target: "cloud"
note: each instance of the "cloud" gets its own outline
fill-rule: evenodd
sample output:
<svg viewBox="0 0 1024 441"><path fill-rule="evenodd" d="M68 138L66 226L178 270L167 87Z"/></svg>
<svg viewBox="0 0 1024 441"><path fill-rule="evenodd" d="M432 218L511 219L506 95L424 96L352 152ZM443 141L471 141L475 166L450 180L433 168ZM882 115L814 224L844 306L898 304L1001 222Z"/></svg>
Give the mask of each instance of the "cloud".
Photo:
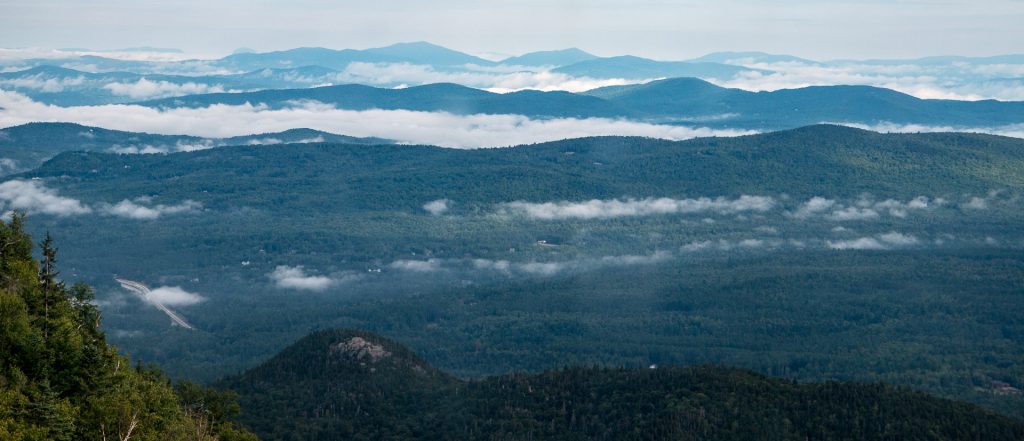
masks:
<svg viewBox="0 0 1024 441"><path fill-rule="evenodd" d="M830 248L837 250L885 250L894 247L901 247L914 245L919 243L919 239L912 235L907 235L896 232L890 232L871 237L863 237L849 240L829 241L827 243Z"/></svg>
<svg viewBox="0 0 1024 441"><path fill-rule="evenodd" d="M878 212L869 208L848 207L834 211L826 216L827 219L840 222L845 221L860 221L877 219L879 216Z"/></svg>
<svg viewBox="0 0 1024 441"><path fill-rule="evenodd" d="M665 251L657 251L648 255L620 255L604 256L596 258L581 258L572 260L548 262L510 262L506 260L475 259L471 262L474 269L483 270L491 270L509 274L515 273L534 276L553 276L561 273L590 271L607 267L618 267L651 265L661 263L672 259L673 254Z"/></svg>
<svg viewBox="0 0 1024 441"><path fill-rule="evenodd" d="M790 216L799 219L806 219L814 217L821 217L835 222L854 221L861 221L878 219L882 213L895 217L902 218L907 216L911 211L920 210L926 210L945 205L947 201L941 198L930 199L924 196L919 196L905 202L894 199L887 199L883 201L875 201L868 196L863 196L849 205L842 204L835 200L816 196L801 204L795 211L786 213Z"/></svg>
<svg viewBox="0 0 1024 441"><path fill-rule="evenodd" d="M205 298L197 294L186 291L179 287L159 287L150 291L146 299L151 302L158 303L167 306L187 306L196 304L205 300Z"/></svg>
<svg viewBox="0 0 1024 441"><path fill-rule="evenodd" d="M210 85L192 82L176 83L165 81L152 81L141 77L137 82L118 82L106 84L102 87L117 96L124 96L135 100L150 99L197 94L214 93L221 93L225 91L222 85Z"/></svg>
<svg viewBox="0 0 1024 441"><path fill-rule="evenodd" d="M977 210L983 210L988 208L988 204L985 198L976 197L972 197L969 202L964 205L965 209L966 208Z"/></svg>
<svg viewBox="0 0 1024 441"><path fill-rule="evenodd" d="M1012 124L1003 126L989 127L951 126L942 126L911 124L899 124L887 122L875 124L868 124L845 122L823 122L830 124L835 124L883 133L920 133L943 132L983 133L1018 138L1024 138L1024 124Z"/></svg>
<svg viewBox="0 0 1024 441"><path fill-rule="evenodd" d="M628 80L620 78L604 78L574 77L569 75L542 70L533 67L513 66L484 67L471 65L463 66L464 70L446 71L439 71L430 66L405 63L372 63L356 62L350 64L341 72L329 79L334 83L355 83L382 86L401 84L406 85L417 85L439 83L454 83L501 93L525 90L558 91L581 92L601 87L634 84L652 80ZM313 78L306 82L319 82Z"/></svg>
<svg viewBox="0 0 1024 441"><path fill-rule="evenodd" d="M532 218L546 220L575 219L602 219L632 216L644 216L664 214L686 214L710 212L721 214L729 214L748 211L765 212L774 207L775 201L772 197L744 195L736 199L716 198L678 199L664 198L593 200L582 202L560 202L532 203L521 201L500 204L500 210L523 215Z"/></svg>
<svg viewBox="0 0 1024 441"><path fill-rule="evenodd" d="M0 183L0 205L7 209L22 210L32 213L39 213L60 216L68 216L92 213L92 209L75 199L60 196L55 190L47 188L37 181L12 180Z"/></svg>
<svg viewBox="0 0 1024 441"><path fill-rule="evenodd" d="M888 244L899 246L905 246L917 244L919 241L915 236L902 234L897 232L892 232L888 233L885 233L878 236L881 241Z"/></svg>
<svg viewBox="0 0 1024 441"><path fill-rule="evenodd" d="M320 276L308 275L303 266L288 266L282 265L277 267L267 276L280 288L314 291L321 292L327 289L336 283L334 279L324 276Z"/></svg>
<svg viewBox="0 0 1024 441"><path fill-rule="evenodd" d="M68 88L82 85L85 81L84 76L67 77L59 78L45 76L41 74L32 75L15 78L0 79L0 86L4 86L18 88L31 89L46 93L56 93L61 92Z"/></svg>
<svg viewBox="0 0 1024 441"><path fill-rule="evenodd" d="M801 205L792 215L797 218L804 219L827 211L836 205L836 201L816 196Z"/></svg>
<svg viewBox="0 0 1024 441"><path fill-rule="evenodd" d="M121 104L111 105L64 107L42 104L14 92L0 90L0 128L32 122L70 122L119 130L175 135L192 135L210 138L221 138L270 131L281 131L301 127L356 136L395 139L408 143L427 144L459 148L474 148L516 145L580 137L605 135L650 137L674 140L711 136L738 136L755 132L746 130L695 128L672 125L661 125L619 119L589 118L584 119L572 118L534 119L519 115L455 115L444 112L423 112L403 110L342 110L321 103L303 102L285 109L270 109L265 106L247 104L238 106L218 105L195 109L185 108L160 109Z"/></svg>
<svg viewBox="0 0 1024 441"><path fill-rule="evenodd" d="M887 248L876 239L869 237L863 237L858 239L835 241L829 241L828 244L830 248L838 250L883 250Z"/></svg>
<svg viewBox="0 0 1024 441"><path fill-rule="evenodd" d="M927 65L908 62L902 64L849 62L838 62L825 65L796 62L758 63L751 60L732 60L731 63L759 70L744 71L729 79L708 79L721 86L754 91L770 91L814 86L843 85L864 85L891 89L923 99L943 99L966 100L997 99L1012 101L1024 100L1024 64L988 64L956 63Z"/></svg>
<svg viewBox="0 0 1024 441"><path fill-rule="evenodd" d="M7 158L0 158L0 175L5 174L14 173L20 170L17 161L13 159Z"/></svg>
<svg viewBox="0 0 1024 441"><path fill-rule="evenodd" d="M151 220L156 219L164 215L184 213L196 211L202 209L202 204L198 202L190 200L186 200L180 204L174 205L167 205L159 204L155 206L149 207L139 204L149 201L137 197L135 201L126 199L114 205L104 205L100 207L104 213L125 218L141 220Z"/></svg>
<svg viewBox="0 0 1024 441"><path fill-rule="evenodd" d="M415 272L435 272L441 270L442 261L438 259L431 259L427 260L399 260L392 263L388 266L392 269Z"/></svg>
<svg viewBox="0 0 1024 441"><path fill-rule="evenodd" d="M9 60L45 59L54 60L75 58L85 56L93 56L126 61L159 62L177 62L194 61L200 58L215 58L210 54L191 54L179 51L153 50L71 50L36 48L0 48L0 61Z"/></svg>
<svg viewBox="0 0 1024 441"><path fill-rule="evenodd" d="M252 139L247 142L248 145L274 145L286 142L277 138L268 137L266 138ZM294 144L317 143L321 143L325 141L322 135L310 138L306 138L294 141L288 141L288 143Z"/></svg>
<svg viewBox="0 0 1024 441"><path fill-rule="evenodd" d="M423 209L433 215L438 216L443 214L449 209L449 205L450 201L446 199L439 199L427 203L423 205Z"/></svg>
<svg viewBox="0 0 1024 441"><path fill-rule="evenodd" d="M659 263L666 261L672 258L672 254L665 251L658 251L649 255L629 255L607 256L600 258L598 263L602 265L615 266L647 265Z"/></svg>
<svg viewBox="0 0 1024 441"><path fill-rule="evenodd" d="M674 254L664 251L659 251L646 255L619 255L596 257L589 257L560 261L540 262L536 261L526 262L512 262L503 259L497 260L480 258L468 260L458 259L398 260L388 266L394 269L423 273L451 270L468 267L474 270L493 271L509 275L517 274L531 276L552 276L563 273L591 271L599 268L650 265L660 263L671 259Z"/></svg>

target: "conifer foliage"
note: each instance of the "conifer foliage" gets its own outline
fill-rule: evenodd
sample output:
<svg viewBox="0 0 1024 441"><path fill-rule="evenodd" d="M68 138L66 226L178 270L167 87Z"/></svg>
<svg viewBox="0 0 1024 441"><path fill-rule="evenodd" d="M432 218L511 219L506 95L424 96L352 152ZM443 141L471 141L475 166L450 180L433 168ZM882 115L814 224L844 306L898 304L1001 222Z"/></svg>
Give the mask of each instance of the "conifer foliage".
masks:
<svg viewBox="0 0 1024 441"><path fill-rule="evenodd" d="M32 239L25 229L25 215L16 213L8 220L0 221L0 440L100 440L104 441L153 440L256 440L254 436L227 419L237 414L237 404L230 405L233 395L191 384L178 385L188 394L177 394L164 374L153 366L134 365L107 342L100 328L101 318L91 287L80 283L67 287L58 277L58 252L49 233L40 244L41 260L34 260Z"/></svg>

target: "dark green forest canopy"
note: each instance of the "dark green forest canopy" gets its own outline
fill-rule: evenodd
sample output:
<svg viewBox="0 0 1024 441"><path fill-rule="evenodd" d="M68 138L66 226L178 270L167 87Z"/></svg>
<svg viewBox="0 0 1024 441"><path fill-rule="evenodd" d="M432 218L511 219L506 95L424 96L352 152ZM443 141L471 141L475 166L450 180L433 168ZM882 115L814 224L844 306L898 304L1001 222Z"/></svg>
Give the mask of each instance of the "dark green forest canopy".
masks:
<svg viewBox="0 0 1024 441"><path fill-rule="evenodd" d="M243 419L267 440L302 438L326 440L357 439L560 439L656 440L667 439L750 440L856 439L861 440L906 439L956 440L960 439L1013 440L1024 436L1024 422L996 415L977 407L885 385L836 382L802 384L758 375L748 371L709 366L684 368L659 366L637 369L568 368L536 374L512 374L465 382L440 373L398 344L361 330L326 330L307 336L265 363L245 373L218 383L237 391L248 413Z"/></svg>
<svg viewBox="0 0 1024 441"><path fill-rule="evenodd" d="M797 130L738 138L713 138L676 142L637 138L588 138L503 149L463 151L423 146L313 144L226 148L164 155L65 154L19 178L93 207L89 215L36 216L37 230L59 231L67 273L98 286L111 338L141 360L158 362L174 375L209 380L256 365L301 336L320 328L346 326L382 332L414 349L432 364L462 377L502 374L510 368L535 371L567 365L645 366L651 363L719 363L802 380L886 381L978 403L1020 417L1021 396L1004 394L994 384L1024 385L1020 314L1024 261L1021 257L1022 140L975 134L881 134L834 126L815 126ZM700 204L733 203L745 195L772 199L769 211L684 213L600 218L541 219L507 211L509 202L597 204L666 197ZM115 274L199 294L204 301L177 309L199 330L172 329L161 312L124 294L110 276ZM199 208L151 219L115 217L104 205L126 200L152 208L195 201ZM816 196L859 214L870 206L877 216L866 220L836 220L831 212L801 218L797 213ZM299 289L274 277L280 267L320 284L323 290ZM425 203L448 199L442 214L428 212ZM914 202L928 208L902 211Z"/></svg>
<svg viewBox="0 0 1024 441"><path fill-rule="evenodd" d="M742 194L851 197L867 192L887 197L908 197L946 192L983 194L993 189L1024 189L1024 140L980 134L882 134L845 127L822 125L788 131L732 138L706 138L677 142L643 138L606 137L574 139L513 148L462 150L420 146L377 146L326 144L289 145L281 147L237 147L161 155L113 155L97 153L69 153L59 156L23 177L59 178L69 192L111 197L132 197L145 194L200 198L205 202L236 205L265 203L310 204L336 209L417 208L425 202L443 196L461 203L491 203L517 200L540 201L627 197L737 196ZM275 195L289 194L288 200L266 201ZM272 185L277 192L262 191Z"/></svg>

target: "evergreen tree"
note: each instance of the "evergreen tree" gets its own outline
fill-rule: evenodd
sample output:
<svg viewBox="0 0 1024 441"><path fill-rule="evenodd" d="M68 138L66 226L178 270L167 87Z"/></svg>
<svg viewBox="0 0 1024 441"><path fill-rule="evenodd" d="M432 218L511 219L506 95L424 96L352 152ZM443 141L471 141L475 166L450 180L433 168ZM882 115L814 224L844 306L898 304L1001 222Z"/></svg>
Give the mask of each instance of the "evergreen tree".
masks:
<svg viewBox="0 0 1024 441"><path fill-rule="evenodd" d="M238 414L233 394L204 389L204 394L218 399L214 421L191 410L190 403L177 395L162 372L154 367L140 366L132 368L129 360L107 344L100 328L101 315L93 301L96 295L89 286L77 282L69 290L57 276L57 250L49 233L40 244L42 260L33 260L31 238L24 228L24 215L16 212L8 222L0 221L0 440L50 441L97 440L169 441L174 440L254 440L253 435L228 419Z"/></svg>

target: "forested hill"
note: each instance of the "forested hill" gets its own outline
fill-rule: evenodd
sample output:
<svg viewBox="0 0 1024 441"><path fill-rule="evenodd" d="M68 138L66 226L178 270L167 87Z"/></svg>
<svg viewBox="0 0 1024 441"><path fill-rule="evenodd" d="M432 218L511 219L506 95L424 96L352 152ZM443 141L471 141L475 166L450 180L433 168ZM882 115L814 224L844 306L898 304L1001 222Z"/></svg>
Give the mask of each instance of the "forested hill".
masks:
<svg viewBox="0 0 1024 441"><path fill-rule="evenodd" d="M273 108L293 107L296 102L314 101L352 110L381 109L398 109L422 111L442 111L457 114L516 114L534 117L607 117L637 119L662 123L767 130L779 130L826 122L874 124L885 123L961 127L991 127L1024 123L1024 102L931 100L918 98L889 89L866 86L822 86L764 92L755 92L721 87L696 78L671 78L637 85L607 87L582 93L526 91L500 94L453 84L431 84L400 89L380 88L353 84L300 89L265 90L253 92L200 94L148 101L141 105L163 108L186 107L205 107L216 104L236 105L261 103Z"/></svg>
<svg viewBox="0 0 1024 441"><path fill-rule="evenodd" d="M243 420L265 439L368 440L395 439L412 440L535 439L580 440L765 440L891 440L1018 440L1024 438L1024 423L966 404L886 385L836 382L802 384L723 367L652 367L648 369L570 368L535 374L511 374L474 381L460 381L430 368L404 348L379 336L354 330L328 330L311 334L266 363L220 384L238 392L245 412Z"/></svg>
<svg viewBox="0 0 1024 441"><path fill-rule="evenodd" d="M541 201L623 197L764 194L786 194L804 198L823 194L854 197L864 192L891 197L913 197L937 192L984 193L994 189L1024 189L1024 140L977 134L881 134L847 127L822 125L775 133L732 138L705 138L679 142L642 138L616 137L583 138L505 149L458 150L421 146L373 146L310 143L279 148L241 147L164 155L114 155L95 153L65 153L23 177L59 178L80 194L108 200L155 193L171 199L192 198L204 203L261 204L269 191L297 190L295 198L278 201L290 208L343 209L418 208L441 195L464 204L486 204L516 200Z"/></svg>
<svg viewBox="0 0 1024 441"><path fill-rule="evenodd" d="M197 150L230 145L270 145L274 144L320 142L359 144L387 144L393 141L379 138L360 138L307 129L294 129L281 132L257 134L225 138L209 138L179 135L164 135L113 130L70 123L30 123L0 129L0 158L8 162L0 162L0 175L31 169L57 154L68 151L95 151L113 153L161 153Z"/></svg>

